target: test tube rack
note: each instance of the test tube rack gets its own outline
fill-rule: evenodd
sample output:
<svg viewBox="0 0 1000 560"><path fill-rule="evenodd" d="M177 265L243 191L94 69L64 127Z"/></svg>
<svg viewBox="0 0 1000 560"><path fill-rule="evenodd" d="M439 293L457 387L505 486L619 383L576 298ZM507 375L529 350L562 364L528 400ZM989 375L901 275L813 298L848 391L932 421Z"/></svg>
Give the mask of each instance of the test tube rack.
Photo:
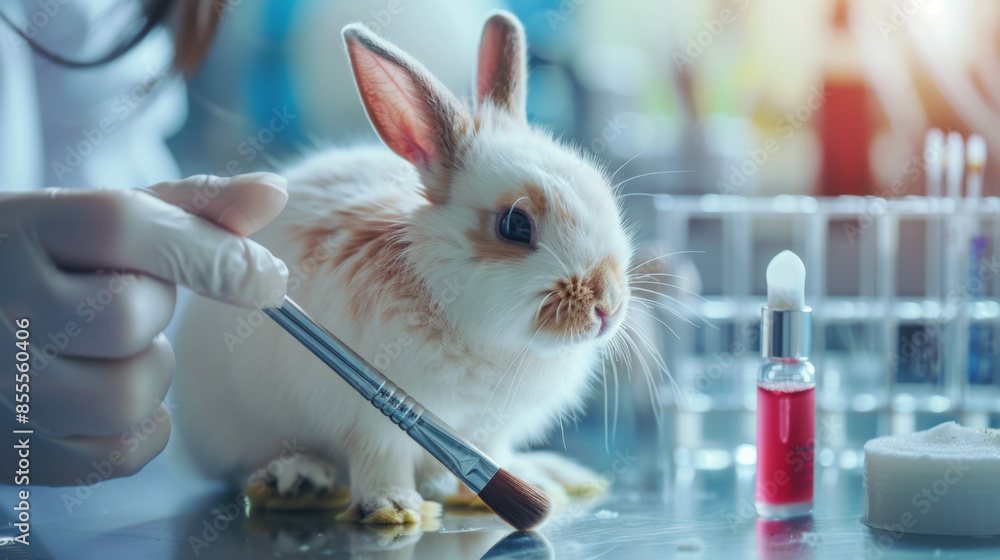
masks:
<svg viewBox="0 0 1000 560"><path fill-rule="evenodd" d="M665 312L661 349L676 385L662 390L663 399L684 412L755 410L755 372L760 363L759 326L761 308L766 302L763 268L783 248L800 254L807 268L806 302L814 309L814 345L812 359L818 369L817 407L821 410L844 412L882 411L920 413L1000 412L1000 254L1000 198L987 198L976 201L919 197L900 198L780 196L768 199L723 195L692 197L654 196L657 243L688 256L699 270L705 290L701 297L676 306L677 299L666 300L683 318ZM986 341L985 354L973 357L984 369L981 375L970 374L970 333ZM986 246L975 263L970 261L969 238L974 233L985 238Z"/></svg>

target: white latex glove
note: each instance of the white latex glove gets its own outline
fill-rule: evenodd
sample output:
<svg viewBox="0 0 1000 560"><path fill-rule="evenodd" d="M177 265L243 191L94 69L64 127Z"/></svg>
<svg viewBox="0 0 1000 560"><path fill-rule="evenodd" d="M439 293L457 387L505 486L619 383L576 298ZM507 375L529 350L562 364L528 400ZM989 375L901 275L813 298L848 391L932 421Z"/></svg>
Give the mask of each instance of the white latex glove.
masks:
<svg viewBox="0 0 1000 560"><path fill-rule="evenodd" d="M30 484L72 485L133 474L162 451L170 434L170 416L163 402L174 371L174 353L162 332L174 312L177 283L207 297L248 307L285 294L288 270L262 246L244 237L265 225L281 211L287 199L284 178L265 172L226 178L199 176L129 191L52 189L0 196L0 397L0 431L0 482L11 484L17 467L13 429L34 429L30 437ZM28 425L15 420L16 393L17 336L23 317L29 319L30 381Z"/></svg>

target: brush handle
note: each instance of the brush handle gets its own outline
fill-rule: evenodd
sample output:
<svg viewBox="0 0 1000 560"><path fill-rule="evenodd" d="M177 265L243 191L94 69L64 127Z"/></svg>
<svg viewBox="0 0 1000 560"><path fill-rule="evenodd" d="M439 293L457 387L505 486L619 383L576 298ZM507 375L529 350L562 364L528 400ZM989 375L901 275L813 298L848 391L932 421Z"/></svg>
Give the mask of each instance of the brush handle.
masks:
<svg viewBox="0 0 1000 560"><path fill-rule="evenodd" d="M281 307L262 309L265 313L319 358L393 422L460 479L466 485L478 495L499 469L498 465L392 382L379 371L306 314L296 303L286 296Z"/></svg>

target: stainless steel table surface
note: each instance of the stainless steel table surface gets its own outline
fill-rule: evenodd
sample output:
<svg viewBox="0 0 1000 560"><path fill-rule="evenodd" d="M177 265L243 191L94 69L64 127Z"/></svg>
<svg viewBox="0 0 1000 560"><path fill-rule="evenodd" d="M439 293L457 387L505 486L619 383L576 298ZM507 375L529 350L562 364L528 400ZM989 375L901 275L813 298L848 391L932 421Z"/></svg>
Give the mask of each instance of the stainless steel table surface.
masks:
<svg viewBox="0 0 1000 560"><path fill-rule="evenodd" d="M217 508L232 512L236 492L186 475L170 450L135 477L104 482L93 488L32 489L30 548L5 542L0 548L0 558L132 559L243 558L371 558L411 559L514 558L626 559L647 558L738 558L811 559L1000 558L1000 538L949 538L908 536L870 529L859 522L863 505L862 472L858 464L819 466L816 472L816 507L812 517L791 521L758 520L753 509L754 466L737 460L707 468L681 467L661 439L619 438L605 446L603 434L593 435L584 430L567 433L569 451L589 450L585 461L604 475L614 488L599 501L573 501L535 533L514 533L491 514L445 513L438 528L374 527L334 523L330 514L235 515L232 521L211 526ZM9 518L15 500L12 487L0 489L0 506ZM2 535L16 534L9 525Z"/></svg>

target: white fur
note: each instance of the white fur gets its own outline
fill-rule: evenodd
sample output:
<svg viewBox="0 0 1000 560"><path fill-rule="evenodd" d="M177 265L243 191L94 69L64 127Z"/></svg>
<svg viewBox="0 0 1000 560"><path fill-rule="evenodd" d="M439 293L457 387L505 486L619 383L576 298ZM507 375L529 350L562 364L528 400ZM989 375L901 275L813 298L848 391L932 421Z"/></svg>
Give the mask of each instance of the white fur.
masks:
<svg viewBox="0 0 1000 560"><path fill-rule="evenodd" d="M383 147L337 149L313 155L285 172L291 199L278 219L254 237L290 266L289 295L317 320L425 406L503 465L520 446L542 440L561 414L580 405L604 345L616 333L625 313L618 313L611 329L599 337L588 335L568 339L534 331L535 312L555 282L569 274L582 275L610 255L626 266L632 251L607 180L592 161L487 104L479 107L480 131L466 137L461 165L452 175L451 197L446 204L431 205L422 196L421 180L414 166ZM434 460L310 353L260 313L199 298L186 310L177 343L178 371L175 389L177 423L197 464L208 474L241 483L292 444L336 467L336 473L349 479L355 506L387 492L407 497L439 468ZM353 320L345 271L358 254L333 271L326 262L303 267L303 245L295 233L310 225L337 226L332 210L375 201L407 213L405 260L433 302L430 314L417 302L381 298L362 321ZM545 247L514 261L476 261L465 232L480 227L480 213L505 192L529 181L562 198L577 226L549 217L538 224L538 240ZM242 319L253 332L243 343L233 343ZM327 242L338 248L350 232L335 233ZM390 320L380 318L389 307L404 312Z"/></svg>

